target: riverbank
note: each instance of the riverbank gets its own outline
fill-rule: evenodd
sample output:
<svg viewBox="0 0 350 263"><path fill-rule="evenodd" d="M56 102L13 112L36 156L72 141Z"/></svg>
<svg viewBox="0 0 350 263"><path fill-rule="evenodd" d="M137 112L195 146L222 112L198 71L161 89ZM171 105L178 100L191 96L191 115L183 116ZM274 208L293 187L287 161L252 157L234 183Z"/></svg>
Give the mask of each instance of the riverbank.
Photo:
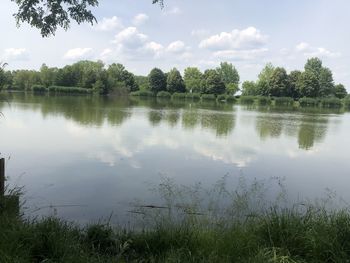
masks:
<svg viewBox="0 0 350 263"><path fill-rule="evenodd" d="M227 221L214 224L206 223L193 217L189 217L177 224L170 223L166 220L157 222L153 229L145 229L138 231L131 229L113 228L108 225L90 225L83 228L56 218L47 218L40 220L30 221L1 213L0 218L0 248L1 262L5 263L22 262L265 262L347 262L350 256L350 215L349 211L327 212L321 208L309 207L303 211L291 210L280 210L272 209L263 214L247 217L245 221Z"/></svg>

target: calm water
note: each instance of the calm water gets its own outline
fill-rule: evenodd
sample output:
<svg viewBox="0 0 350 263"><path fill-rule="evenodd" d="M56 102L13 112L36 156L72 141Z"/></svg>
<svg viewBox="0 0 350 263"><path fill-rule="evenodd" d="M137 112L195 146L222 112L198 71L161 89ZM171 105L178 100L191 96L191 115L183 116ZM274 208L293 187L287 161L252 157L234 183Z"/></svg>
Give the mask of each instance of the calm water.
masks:
<svg viewBox="0 0 350 263"><path fill-rule="evenodd" d="M315 198L323 195L327 187L350 202L350 113L330 110L261 108L239 105L161 101L131 98L120 99L72 96L38 96L19 93L6 95L7 102L0 102L0 110L4 115L0 120L0 155L10 159L7 163L7 174L11 185L24 186L27 215L46 215L54 213L67 219L88 222L109 217L113 211L113 221L125 220L132 201L137 199L147 205L157 203L151 189L165 177L173 178L176 183L190 185L199 182L208 187L225 175L233 177L259 178L283 177L289 191L296 197Z"/></svg>

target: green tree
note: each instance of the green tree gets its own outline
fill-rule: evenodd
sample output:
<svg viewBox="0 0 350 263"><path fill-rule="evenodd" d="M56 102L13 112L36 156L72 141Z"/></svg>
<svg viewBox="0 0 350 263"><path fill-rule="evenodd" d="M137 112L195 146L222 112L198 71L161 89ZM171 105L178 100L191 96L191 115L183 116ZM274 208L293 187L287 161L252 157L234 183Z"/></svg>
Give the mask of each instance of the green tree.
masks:
<svg viewBox="0 0 350 263"><path fill-rule="evenodd" d="M319 79L319 95L320 97L324 97L332 95L334 92L334 82L332 72L329 68L325 68L323 67L320 72Z"/></svg>
<svg viewBox="0 0 350 263"><path fill-rule="evenodd" d="M238 85L239 85L240 78L239 74L237 70L231 63L225 62L221 62L219 67L216 69L221 78L221 79L224 83L226 87L226 89L230 94L234 95L239 89Z"/></svg>
<svg viewBox="0 0 350 263"><path fill-rule="evenodd" d="M258 77L257 86L257 94L255 95L268 96L269 96L271 87L270 84L271 78L274 72L274 66L270 63L268 63L263 69L259 75Z"/></svg>
<svg viewBox="0 0 350 263"><path fill-rule="evenodd" d="M311 58L309 59L308 59L304 67L305 71L309 71L313 73L318 78L321 73L322 67L322 61L318 58Z"/></svg>
<svg viewBox="0 0 350 263"><path fill-rule="evenodd" d="M157 68L153 68L155 69L152 69L148 77L149 79L149 88L151 92L157 93L160 91L165 91L167 85L166 76L163 72L163 71Z"/></svg>
<svg viewBox="0 0 350 263"><path fill-rule="evenodd" d="M40 69L40 76L41 84L45 86L46 88L54 84L56 78L57 70L56 68L50 68L45 64L43 64Z"/></svg>
<svg viewBox="0 0 350 263"><path fill-rule="evenodd" d="M185 84L179 71L175 68L173 68L167 75L167 91L171 93L178 92L184 92L186 91Z"/></svg>
<svg viewBox="0 0 350 263"><path fill-rule="evenodd" d="M342 99L346 97L347 95L347 91L344 86L345 85L340 84L336 84L338 85L335 85L334 90L334 96L340 99Z"/></svg>
<svg viewBox="0 0 350 263"><path fill-rule="evenodd" d="M204 87L204 93L210 94L214 94L216 95L225 93L226 88L224 83L221 78L221 77L216 70L210 69L211 70L206 70L204 73L204 83L203 81Z"/></svg>
<svg viewBox="0 0 350 263"><path fill-rule="evenodd" d="M256 83L252 81L244 81L242 84L242 95L245 96L254 96L259 95L258 87Z"/></svg>
<svg viewBox="0 0 350 263"><path fill-rule="evenodd" d="M311 71L306 71L302 73L297 83L297 86L301 97L317 97L319 93L319 83L317 78L315 74Z"/></svg>
<svg viewBox="0 0 350 263"><path fill-rule="evenodd" d="M187 92L195 92L200 93L202 90L202 85L203 75L199 69L195 67L189 67L185 69L184 74L184 80Z"/></svg>
<svg viewBox="0 0 350 263"><path fill-rule="evenodd" d="M30 25L39 29L43 37L46 37L50 35L54 35L58 27L60 27L66 30L70 27L71 20L79 24L86 22L92 24L97 23L97 21L90 9L98 6L100 0L10 0L17 4L18 10L14 15L18 26L22 23L27 23ZM163 0L152 0L152 4L158 3L163 7Z"/></svg>
<svg viewBox="0 0 350 263"><path fill-rule="evenodd" d="M301 71L295 70L296 71L291 71L289 75L288 74L289 82L290 96L292 96L294 98L300 98L300 94L299 90L297 86L297 84L302 73Z"/></svg>
<svg viewBox="0 0 350 263"><path fill-rule="evenodd" d="M269 86L269 95L272 96L281 97L288 96L292 95L290 93L288 77L287 73L285 69L280 67L276 67L278 68L275 68L271 76L270 75Z"/></svg>
<svg viewBox="0 0 350 263"><path fill-rule="evenodd" d="M5 68L7 65L7 63L0 62L0 90L4 87L6 78L5 69Z"/></svg>
<svg viewBox="0 0 350 263"><path fill-rule="evenodd" d="M120 88L125 88L129 91L134 91L138 90L138 86L132 73L128 72L122 64L117 64L113 63L108 67L107 72L107 82L108 90L114 90Z"/></svg>

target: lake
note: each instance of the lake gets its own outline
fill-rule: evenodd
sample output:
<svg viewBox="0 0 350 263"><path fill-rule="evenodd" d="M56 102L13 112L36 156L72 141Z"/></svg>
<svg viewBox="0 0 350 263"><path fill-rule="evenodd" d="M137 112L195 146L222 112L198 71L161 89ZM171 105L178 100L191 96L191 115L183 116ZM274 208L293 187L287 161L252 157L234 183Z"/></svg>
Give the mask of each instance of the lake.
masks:
<svg viewBox="0 0 350 263"><path fill-rule="evenodd" d="M208 102L195 102L132 98L114 98L87 96L54 96L14 93L2 95L0 110L4 115L0 118L0 156L7 158L6 169L10 187L23 186L25 203L23 209L28 216L54 215L84 223L108 218L117 222L128 220L133 202L149 205L162 205L154 194L154 188L165 178L170 178L179 185L193 185L200 182L204 187L210 187L223 177L267 180L274 177L283 178L283 183L294 198L319 198L332 191L345 200L350 202L350 114L341 110L266 107Z"/></svg>

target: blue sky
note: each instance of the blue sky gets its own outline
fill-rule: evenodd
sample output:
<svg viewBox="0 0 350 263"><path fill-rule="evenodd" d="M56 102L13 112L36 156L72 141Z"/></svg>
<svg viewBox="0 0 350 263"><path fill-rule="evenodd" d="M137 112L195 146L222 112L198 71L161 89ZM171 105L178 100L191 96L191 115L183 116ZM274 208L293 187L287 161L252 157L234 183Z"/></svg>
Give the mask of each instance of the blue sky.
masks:
<svg viewBox="0 0 350 263"><path fill-rule="evenodd" d="M24 68L37 69L44 63L50 66L62 66L83 59L102 60L107 64L114 62L122 63L133 73L146 75L155 65L166 71L175 66L181 70L188 66L197 66L202 69L215 67L222 61L232 62L240 72L241 80L255 80L262 67L268 62L272 62L275 66L284 66L287 70L302 69L307 57L317 56L321 58L326 66L333 70L335 82L344 83L350 92L350 65L349 54L350 34L348 33L350 2L346 0L309 0L305 1L285 0L281 1L269 0L217 0L166 0L164 9L151 4L151 0L101 0L99 7L93 10L99 22L95 27L85 24L80 26L73 24L68 32L59 29L55 37L42 38L37 30L24 25L17 29L13 15L17 7L9 0L2 0L0 6L1 39L0 44L0 60L8 61L10 69Z"/></svg>

